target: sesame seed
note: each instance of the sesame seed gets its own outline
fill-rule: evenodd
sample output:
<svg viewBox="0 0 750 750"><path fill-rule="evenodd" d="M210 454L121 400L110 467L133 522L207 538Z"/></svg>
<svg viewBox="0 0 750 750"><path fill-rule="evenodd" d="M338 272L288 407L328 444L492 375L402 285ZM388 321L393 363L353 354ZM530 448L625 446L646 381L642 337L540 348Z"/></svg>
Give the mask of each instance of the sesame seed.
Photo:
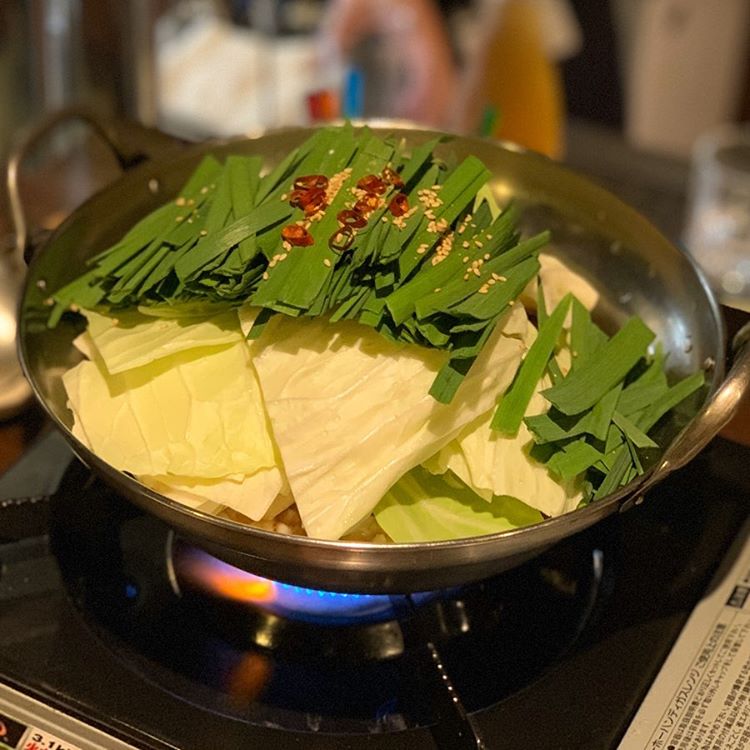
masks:
<svg viewBox="0 0 750 750"><path fill-rule="evenodd" d="M478 268L476 267L475 267L472 269L474 274L478 277L480 276L480 272Z"/></svg>
<svg viewBox="0 0 750 750"><path fill-rule="evenodd" d="M484 258L484 260L489 260L491 257L492 256L488 253L487 253L483 256Z"/></svg>
<svg viewBox="0 0 750 750"><path fill-rule="evenodd" d="M465 263L467 263L469 260L469 256L467 255L462 258L462 262Z"/></svg>
<svg viewBox="0 0 750 750"><path fill-rule="evenodd" d="M329 268L333 265L332 264L329 258L325 258L323 261L324 265Z"/></svg>
<svg viewBox="0 0 750 750"><path fill-rule="evenodd" d="M483 247L483 243L479 240L475 240L475 244L477 248L481 248Z"/></svg>
<svg viewBox="0 0 750 750"><path fill-rule="evenodd" d="M468 248L470 245L469 241L465 240L464 240L461 247Z"/></svg>
<svg viewBox="0 0 750 750"><path fill-rule="evenodd" d="M488 240L491 240L493 237L493 235L489 233L486 236Z"/></svg>
<svg viewBox="0 0 750 750"><path fill-rule="evenodd" d="M489 290L488 287L483 285L483 286L478 289L478 292L481 294L487 294Z"/></svg>
<svg viewBox="0 0 750 750"><path fill-rule="evenodd" d="M269 274L266 270L266 272L264 272L262 276L263 280L268 280L269 278Z"/></svg>
<svg viewBox="0 0 750 750"><path fill-rule="evenodd" d="M183 206L186 205L186 201L184 197L180 196L175 201L175 205L179 206Z"/></svg>
<svg viewBox="0 0 750 750"><path fill-rule="evenodd" d="M184 217L182 216L177 216L175 219L175 221L179 223L180 222L182 221Z"/></svg>
<svg viewBox="0 0 750 750"><path fill-rule="evenodd" d="M199 234L202 236L206 236L208 233L209 232L205 229L201 229Z"/></svg>

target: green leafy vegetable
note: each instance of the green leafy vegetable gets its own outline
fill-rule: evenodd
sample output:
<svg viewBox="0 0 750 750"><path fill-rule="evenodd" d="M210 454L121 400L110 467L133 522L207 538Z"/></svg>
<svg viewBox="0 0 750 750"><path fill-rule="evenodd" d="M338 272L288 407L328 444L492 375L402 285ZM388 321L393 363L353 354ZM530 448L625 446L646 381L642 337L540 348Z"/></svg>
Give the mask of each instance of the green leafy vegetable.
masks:
<svg viewBox="0 0 750 750"><path fill-rule="evenodd" d="M601 498L644 472L640 451L658 448L657 443L647 434L665 414L703 385L703 373L696 373L670 387L664 371L665 360L660 348L650 355L647 348L655 336L639 318L632 318L610 340L592 321L588 312L578 300L572 299L570 341L572 352L570 373L542 392L552 405L547 413L525 417L525 424L534 435L535 445L532 454L564 481L585 472L590 490L590 499Z"/></svg>
<svg viewBox="0 0 750 750"><path fill-rule="evenodd" d="M398 481L386 494L374 511L377 522L394 542L403 543L448 540L501 532L540 522L544 519L540 513L519 500L510 496L495 497L489 502L481 499L457 479L444 479L433 475L421 468L415 468Z"/></svg>
<svg viewBox="0 0 750 750"><path fill-rule="evenodd" d="M506 435L512 436L516 434L538 383L543 375L557 343L571 302L571 296L566 296L557 306L552 314L541 325L536 339L527 353L510 388L503 396L491 424L492 429Z"/></svg>
<svg viewBox="0 0 750 750"><path fill-rule="evenodd" d="M448 351L448 359L429 391L439 402L451 401L501 317L539 268L537 254L550 236L546 233L520 241L513 208L500 213L486 186L490 172L472 155L449 168L433 155L436 139L407 152L399 139L378 137L368 129L345 126L320 129L268 174L261 174L261 158L230 155L222 165L211 156L203 160L176 199L145 217L116 245L93 258L89 271L52 295L55 304L48 323L53 327L66 309L101 307L111 309L179 306L203 300L237 306L247 301L267 312L257 317L257 326L265 325L273 314L355 320L373 327L387 339ZM358 181L387 171L400 177L386 182L379 198L352 234L350 246L341 251L331 242L341 227L340 216L365 195ZM319 174L336 184L326 192L323 209L308 217L300 203L289 202L298 177ZM281 236L286 226L302 228L310 241L296 247ZM393 213L389 204L398 192L408 209L401 217Z"/></svg>
<svg viewBox="0 0 750 750"><path fill-rule="evenodd" d="M545 397L564 414L577 414L592 407L609 391L622 380L637 362L645 355L648 346L654 338L654 334L643 322L640 318L633 317L608 341L598 350L596 358L590 357L561 382L544 392Z"/></svg>

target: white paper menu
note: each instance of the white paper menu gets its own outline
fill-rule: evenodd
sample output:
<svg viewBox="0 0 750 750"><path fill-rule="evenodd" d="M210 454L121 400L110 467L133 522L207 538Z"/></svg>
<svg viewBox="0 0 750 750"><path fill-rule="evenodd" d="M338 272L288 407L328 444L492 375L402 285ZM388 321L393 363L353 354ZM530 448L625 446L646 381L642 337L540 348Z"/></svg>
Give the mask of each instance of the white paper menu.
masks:
<svg viewBox="0 0 750 750"><path fill-rule="evenodd" d="M750 747L750 524L746 524L706 593L695 608L621 742L618 750L740 750Z"/></svg>

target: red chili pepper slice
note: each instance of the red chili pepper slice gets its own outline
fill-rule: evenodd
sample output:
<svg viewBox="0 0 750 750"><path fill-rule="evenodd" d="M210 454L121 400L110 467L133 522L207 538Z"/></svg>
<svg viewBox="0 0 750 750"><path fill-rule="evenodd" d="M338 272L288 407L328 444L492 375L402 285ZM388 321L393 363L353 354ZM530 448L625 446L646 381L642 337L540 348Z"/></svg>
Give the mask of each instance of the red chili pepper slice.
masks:
<svg viewBox="0 0 750 750"><path fill-rule="evenodd" d="M356 202L353 209L361 214L366 214L370 213L379 207L380 203L380 200L377 195L368 194Z"/></svg>
<svg viewBox="0 0 750 750"><path fill-rule="evenodd" d="M293 207L301 207L301 201L306 195L308 191L305 189L293 189L289 195L289 204Z"/></svg>
<svg viewBox="0 0 750 750"><path fill-rule="evenodd" d="M379 195L383 194L386 190L387 187L385 182L381 178L373 174L362 177L357 183L357 187L368 193Z"/></svg>
<svg viewBox="0 0 750 750"><path fill-rule="evenodd" d="M296 224L291 224L283 227L281 234L283 239L293 246L309 246L314 244L314 239L304 227Z"/></svg>
<svg viewBox="0 0 750 750"><path fill-rule="evenodd" d="M313 188L304 192L304 195L299 198L299 205L307 216L311 215L326 207L326 193L324 189L318 188Z"/></svg>
<svg viewBox="0 0 750 750"><path fill-rule="evenodd" d="M367 225L367 220L358 210L346 209L341 211L337 215L337 220L341 225L348 226L355 228L361 228Z"/></svg>
<svg viewBox="0 0 750 750"><path fill-rule="evenodd" d="M315 188L322 189L327 189L329 180L326 176L318 174L311 174L313 175L308 175L297 177L294 182L294 188L303 190Z"/></svg>
<svg viewBox="0 0 750 750"><path fill-rule="evenodd" d="M354 240L355 232L351 226L346 225L341 227L331 235L328 242L329 248L341 254L350 248Z"/></svg>
<svg viewBox="0 0 750 750"><path fill-rule="evenodd" d="M404 183L399 173L387 166L382 172L382 177L385 182L398 188L403 187Z"/></svg>
<svg viewBox="0 0 750 750"><path fill-rule="evenodd" d="M398 193L390 200L388 207L389 211L395 216L398 217L406 214L409 210L408 196L403 193Z"/></svg>

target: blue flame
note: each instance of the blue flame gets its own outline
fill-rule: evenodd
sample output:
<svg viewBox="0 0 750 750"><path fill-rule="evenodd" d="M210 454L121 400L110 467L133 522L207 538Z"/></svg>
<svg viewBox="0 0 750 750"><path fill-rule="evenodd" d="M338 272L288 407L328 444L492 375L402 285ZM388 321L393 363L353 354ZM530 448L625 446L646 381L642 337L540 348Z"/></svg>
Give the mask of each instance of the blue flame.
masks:
<svg viewBox="0 0 750 750"><path fill-rule="evenodd" d="M181 549L175 560L181 578L211 595L240 602L284 618L300 620L318 624L339 625L380 622L405 616L413 605L419 605L438 597L440 592L429 592L407 595L369 594L336 592L299 586L264 578L232 566L194 547Z"/></svg>

